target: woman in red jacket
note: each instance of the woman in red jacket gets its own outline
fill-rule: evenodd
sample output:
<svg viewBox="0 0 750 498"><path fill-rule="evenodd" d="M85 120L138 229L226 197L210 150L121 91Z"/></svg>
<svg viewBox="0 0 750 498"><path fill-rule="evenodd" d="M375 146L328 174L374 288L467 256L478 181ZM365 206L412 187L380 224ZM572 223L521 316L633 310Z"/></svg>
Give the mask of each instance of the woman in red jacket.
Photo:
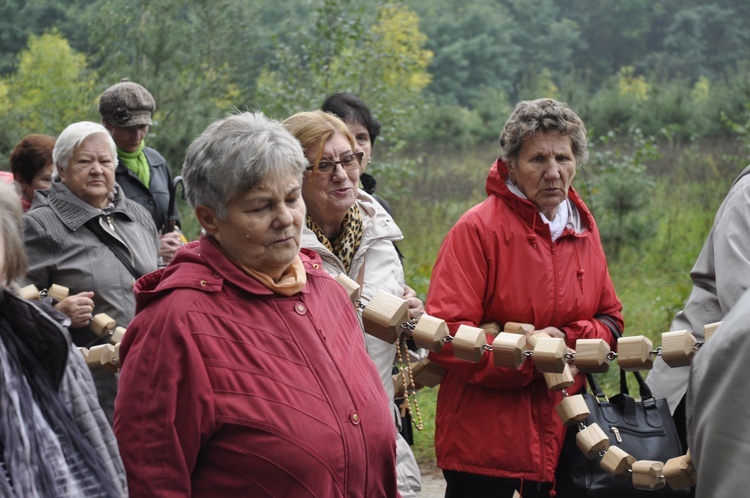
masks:
<svg viewBox="0 0 750 498"><path fill-rule="evenodd" d="M473 326L494 321L503 324L509 321L531 323L538 332L565 339L568 348L574 348L577 338L602 338L616 345L607 323L623 332L621 304L615 293L593 216L571 185L578 165L587 159L586 129L579 117L566 105L551 99L519 102L506 123L500 137L501 155L491 169L486 183L487 199L464 214L445 238L434 267L425 312L446 320L453 333L462 324ZM430 359L448 370L438 394L435 443L438 465L443 469L447 484L446 497L512 497L515 490L521 490L524 498L547 495L554 487L555 470L566 430L554 409L563 396L559 391L550 391L530 360L517 370L495 366L487 353L477 365L454 357L450 343L439 354L430 353ZM580 373L567 393L574 394L584 385L585 377Z"/></svg>
<svg viewBox="0 0 750 498"><path fill-rule="evenodd" d="M302 174L308 164L299 142L279 124L259 114L242 113L214 123L189 146L182 173L186 194L205 233L199 240L182 248L168 267L143 277L136 284L137 315L131 323L121 347L122 369L113 425L128 476L130 496L357 497L388 498L397 496L395 454L396 434L388 400L375 367L367 355L353 305L342 288L327 274L317 253L299 249L306 208L302 199Z"/></svg>

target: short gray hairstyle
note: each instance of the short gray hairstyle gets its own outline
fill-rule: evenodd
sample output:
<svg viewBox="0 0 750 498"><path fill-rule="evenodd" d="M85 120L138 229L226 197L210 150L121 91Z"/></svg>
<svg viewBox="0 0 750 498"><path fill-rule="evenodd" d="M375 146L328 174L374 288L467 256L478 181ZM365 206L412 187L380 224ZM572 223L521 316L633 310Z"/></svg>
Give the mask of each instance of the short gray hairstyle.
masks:
<svg viewBox="0 0 750 498"><path fill-rule="evenodd" d="M558 131L563 135L571 136L572 151L578 166L585 163L588 158L588 148L585 125L582 121L565 103L549 98L542 98L536 100L519 102L506 122L500 135L500 158L507 163L514 164L517 159L524 141L531 138L538 132Z"/></svg>
<svg viewBox="0 0 750 498"><path fill-rule="evenodd" d="M0 285L7 288L17 279L25 276L28 265L28 261L21 232L21 220L23 212L19 196L9 184L0 183L0 242L3 246L4 257L2 263L4 269L0 277Z"/></svg>
<svg viewBox="0 0 750 498"><path fill-rule="evenodd" d="M74 153L85 139L94 134L100 133L105 135L112 155L115 166L117 166L117 152L116 145L108 130L102 124L86 121L82 121L67 126L59 136L55 143L52 156L54 164L63 171L68 167L70 160Z"/></svg>
<svg viewBox="0 0 750 498"><path fill-rule="evenodd" d="M255 188L266 178L273 175L296 175L301 180L308 163L300 144L279 122L268 118L260 112L243 112L212 123L188 148L182 170L186 197L194 208L201 205L212 208L221 219L226 219L226 206L240 195Z"/></svg>

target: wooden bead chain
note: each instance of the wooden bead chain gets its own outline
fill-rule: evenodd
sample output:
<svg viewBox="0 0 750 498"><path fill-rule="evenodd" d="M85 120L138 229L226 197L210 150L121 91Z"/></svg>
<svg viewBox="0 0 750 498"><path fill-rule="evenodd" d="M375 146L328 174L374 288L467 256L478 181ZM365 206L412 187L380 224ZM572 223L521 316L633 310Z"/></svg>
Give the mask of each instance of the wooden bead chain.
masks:
<svg viewBox="0 0 750 498"><path fill-rule="evenodd" d="M404 384L404 403L405 411L409 413L412 417L412 422L420 432L424 429L423 421L417 400L416 391L416 387L411 366L408 360L408 354L407 350L406 337L402 333L397 346L397 354L398 362L401 366L400 371ZM413 397L413 411L410 400L410 397Z"/></svg>

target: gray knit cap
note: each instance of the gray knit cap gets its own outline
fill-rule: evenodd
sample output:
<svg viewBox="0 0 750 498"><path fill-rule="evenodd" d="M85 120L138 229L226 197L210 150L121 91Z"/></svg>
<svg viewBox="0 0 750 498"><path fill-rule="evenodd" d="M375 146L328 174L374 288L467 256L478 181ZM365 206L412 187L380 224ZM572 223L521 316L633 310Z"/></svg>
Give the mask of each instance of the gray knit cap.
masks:
<svg viewBox="0 0 750 498"><path fill-rule="evenodd" d="M98 109L102 118L112 125L122 127L127 127L147 125L152 125L151 114L155 109L155 100L149 91L141 85L124 78L121 82L110 87L102 93L99 100Z"/></svg>

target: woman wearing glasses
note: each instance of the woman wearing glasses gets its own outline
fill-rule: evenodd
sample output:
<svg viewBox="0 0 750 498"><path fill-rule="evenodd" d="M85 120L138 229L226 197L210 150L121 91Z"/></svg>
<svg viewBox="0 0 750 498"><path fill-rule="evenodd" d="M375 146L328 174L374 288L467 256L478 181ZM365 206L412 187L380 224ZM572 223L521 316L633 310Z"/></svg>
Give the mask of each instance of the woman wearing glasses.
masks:
<svg viewBox="0 0 750 498"><path fill-rule="evenodd" d="M401 231L390 216L374 198L358 188L362 152L355 152L355 141L346 124L337 117L321 111L296 113L285 121L284 125L300 142L310 164L303 177L302 194L307 208L306 225L302 235L302 246L314 250L321 256L325 269L334 276L343 273L359 283L362 291L361 300L365 306L378 289L397 296L403 296L405 288L403 267L393 242L402 239ZM421 479L414 455L405 440L399 435L397 439L397 471L401 498L416 496L421 487ZM383 385L391 401L395 395L391 370L397 353L397 347L365 333L365 346L379 372ZM409 303L411 317L416 318L423 313L423 304L415 295L405 297ZM400 418L394 404L390 403L396 426Z"/></svg>

